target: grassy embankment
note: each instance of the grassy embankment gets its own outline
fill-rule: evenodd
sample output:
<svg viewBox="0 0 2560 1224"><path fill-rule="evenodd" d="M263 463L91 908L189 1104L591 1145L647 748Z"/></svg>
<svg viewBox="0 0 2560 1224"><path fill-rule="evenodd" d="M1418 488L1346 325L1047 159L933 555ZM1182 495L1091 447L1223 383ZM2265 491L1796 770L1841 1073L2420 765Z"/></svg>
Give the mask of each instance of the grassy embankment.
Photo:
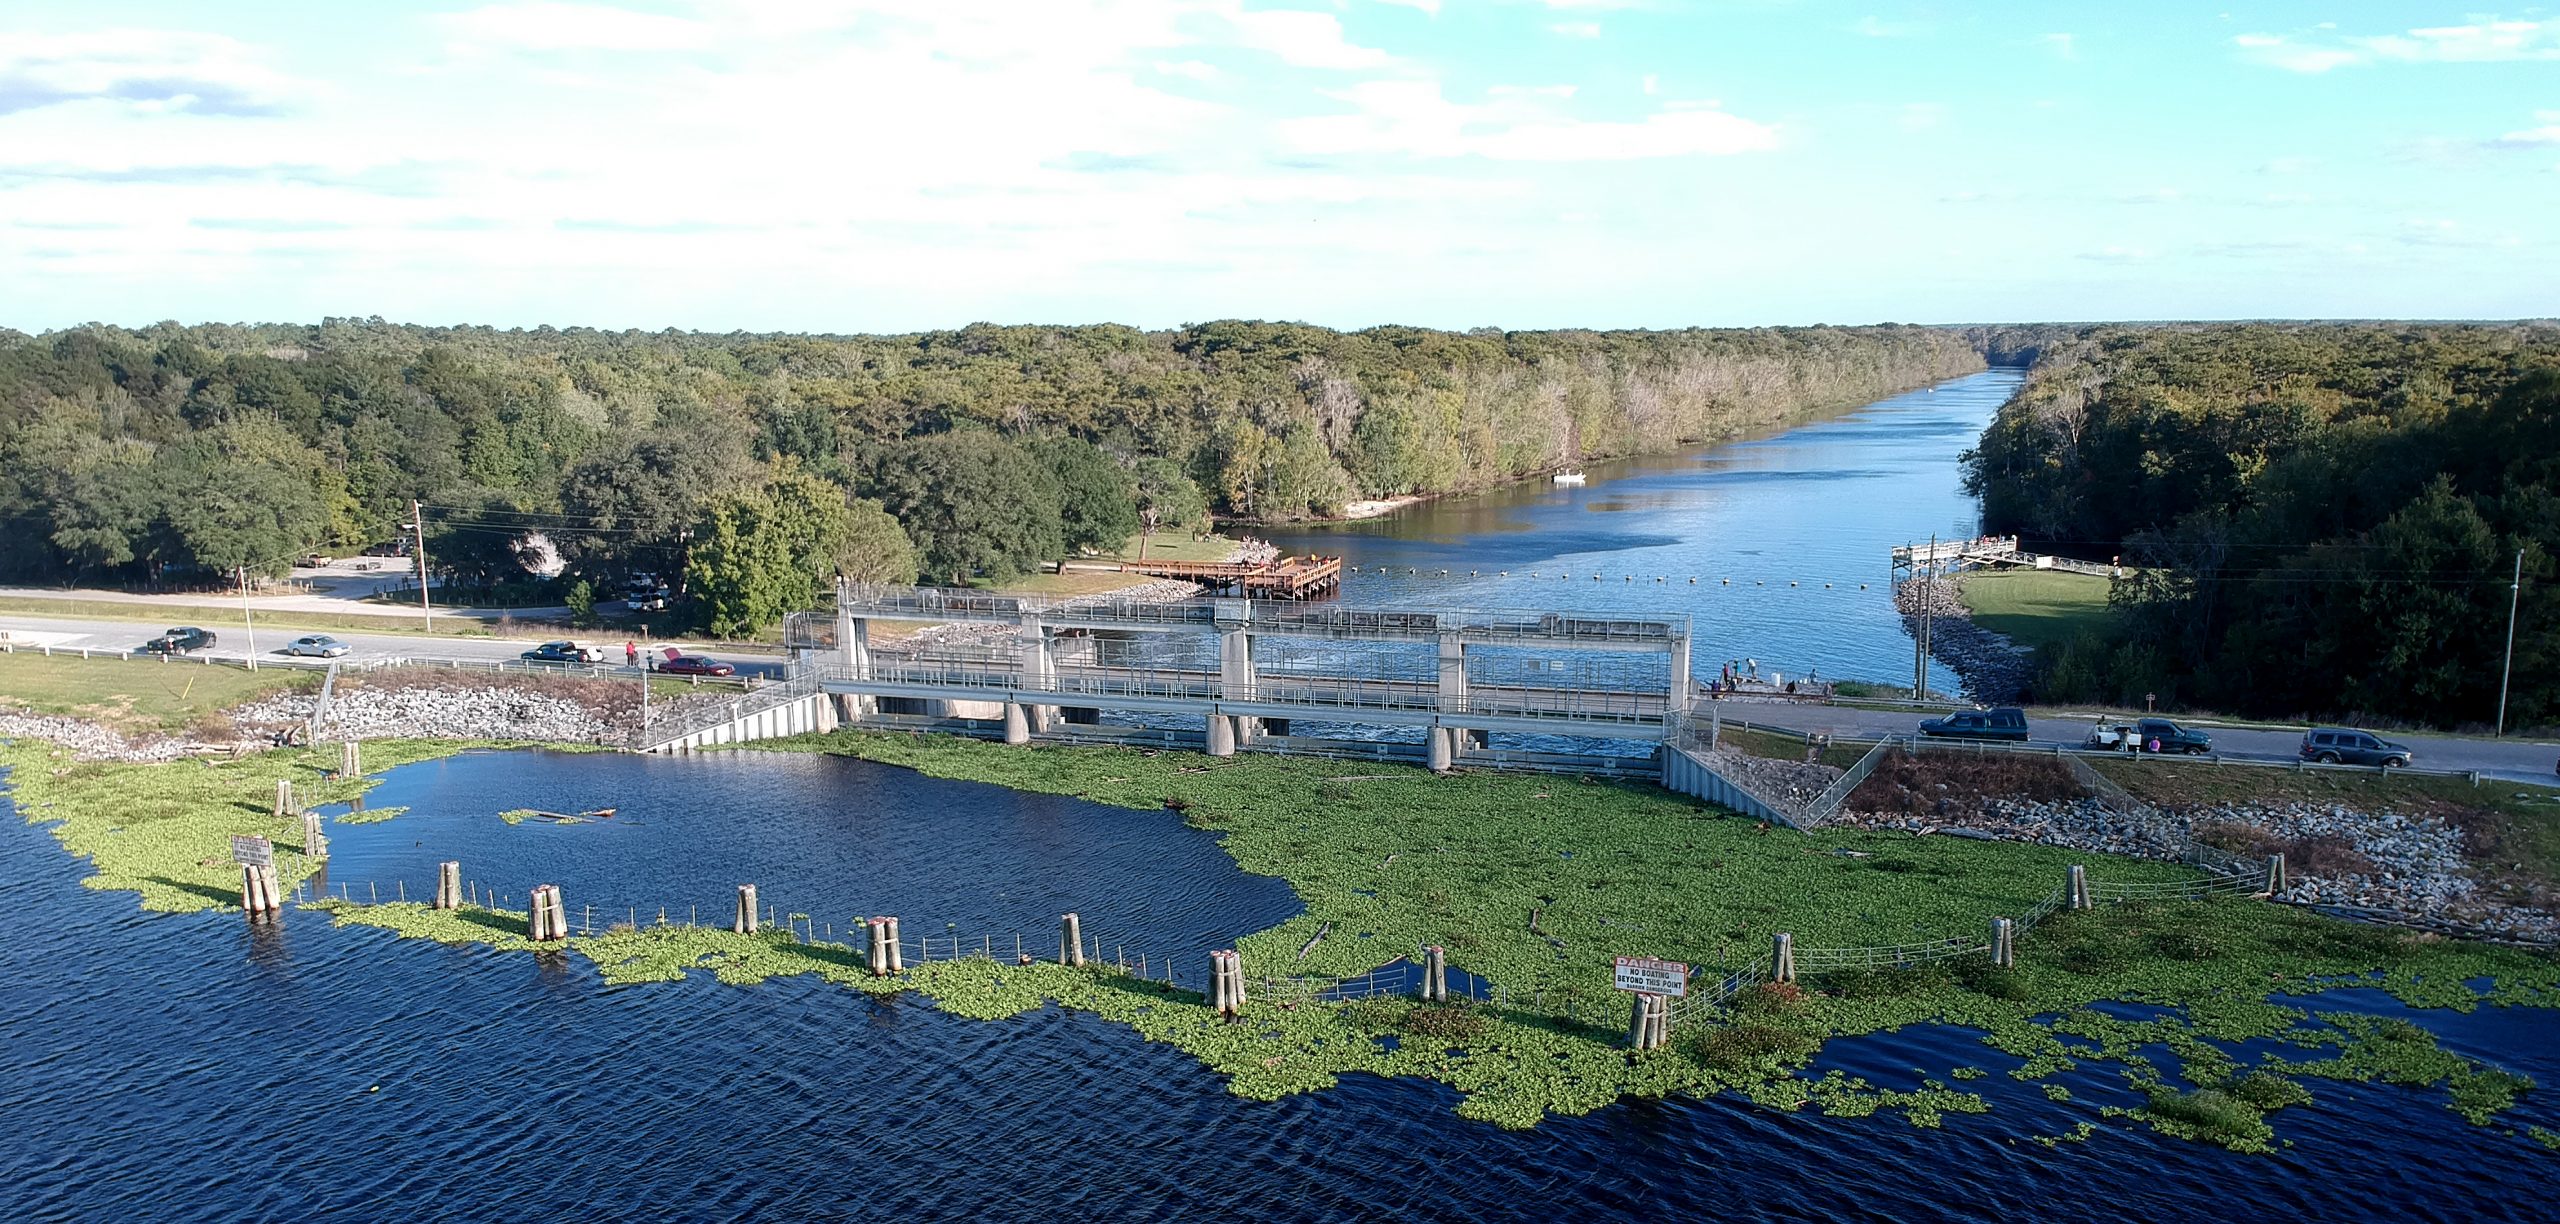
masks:
<svg viewBox="0 0 2560 1224"><path fill-rule="evenodd" d="M2375 982L2412 1003L2469 1008L2485 998L2461 983L2494 978L2496 1003L2560 1003L2560 965L2522 953L2425 941L2246 902L2130 907L2053 918L2021 943L2022 965L1844 973L1747 994L1727 1022L1689 1026L1671 1050L1633 1057L1621 1047L1625 1001L1607 988L1609 957L1631 951L1730 966L1757 956L1774 930L1792 930L1806 948L1976 934L1990 915L2019 913L2051 890L2075 855L2039 848L1858 832L1806 836L1763 830L1651 788L1498 774L1436 779L1420 771L1322 762L1094 749L1019 750L944 738L848 733L785 744L906 764L926 772L1151 809L1175 799L1248 870L1287 878L1308 906L1305 915L1240 941L1251 974L1354 974L1428 941L1449 946L1454 964L1508 988L1511 1005L1426 1007L1398 1000L1302 1009L1250 1004L1243 1024L1221 1024L1197 999L1110 973L965 961L918 966L885 983L859 973L853 948L687 927L646 927L569 941L610 982L665 980L702 968L731 983L810 973L865 991L916 989L954 1013L996 1019L1052 1002L1097 1013L1193 1053L1254 1098L1322 1088L1347 1071L1428 1077L1463 1091L1462 1113L1512 1126L1597 1108L1623 1096L1738 1091L1772 1108L1863 1114L1894 1107L1919 1124L1988 1105L1958 1083L1985 1071L1965 1066L1904 1089L1795 1073L1825 1039L1937 1020L1985 1030L1985 1060L2026 1081L2102 1063L2159 1101L2138 1117L2158 1129L2256 1149L2270 1141L2263 1113L2302 1096L2297 1080L2328 1077L2446 1085L2457 1108L2485 1120L2523 1084L2439 1047L2421 1031L2266 1004L2268 989L2315 990L2330 976L2383 972ZM149 909L221 909L237 902L226 839L234 831L298 837L268 813L276 777L293 776L306 803L352 798L362 784L319 782L327 753L277 753L236 762L135 766L73 763L24 741L0 750L19 809L93 864L90 888L135 890ZM520 914L334 904L337 919L453 942L525 950ZM2246 1074L2214 1040L2269 1039L2292 1063ZM2092 872L2106 882L2176 879L2176 867L2097 859ZM454 744L371 744L368 763L383 767L464 748ZM2128 1022L2087 1006L2117 997L2184 1009L2159 1020ZM2180 1080L2169 1080L2141 1051L2156 1044L2180 1055ZM289 852L278 863L290 887L309 867ZM1301 962L1296 951L1326 921L1335 929Z"/></svg>
<svg viewBox="0 0 2560 1224"><path fill-rule="evenodd" d="M253 672L240 667L142 657L108 660L16 652L0 654L0 706L19 705L39 713L76 716L128 733L179 731L215 718L220 711L269 693L317 686L320 676L301 669L272 669Z"/></svg>
<svg viewBox="0 0 2560 1224"><path fill-rule="evenodd" d="M2082 633L2103 630L2108 614L2109 580L2102 578L2060 571L2004 570L1967 574L1961 580L1961 596L1975 624L2032 650L2065 644Z"/></svg>

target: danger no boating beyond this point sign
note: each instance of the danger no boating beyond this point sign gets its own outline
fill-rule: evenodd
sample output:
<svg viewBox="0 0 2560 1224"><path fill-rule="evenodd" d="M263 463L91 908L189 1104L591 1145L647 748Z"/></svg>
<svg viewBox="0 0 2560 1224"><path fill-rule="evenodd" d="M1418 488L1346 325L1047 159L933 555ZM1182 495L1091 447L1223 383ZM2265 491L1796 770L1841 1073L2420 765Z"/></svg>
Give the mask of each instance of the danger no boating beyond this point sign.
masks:
<svg viewBox="0 0 2560 1224"><path fill-rule="evenodd" d="M264 837L234 835L231 839L233 854L236 863L249 866L273 867L273 854L272 843Z"/></svg>
<svg viewBox="0 0 2560 1224"><path fill-rule="evenodd" d="M1617 990L1685 998L1688 967L1685 963L1651 958L1622 956L1615 958L1615 986Z"/></svg>

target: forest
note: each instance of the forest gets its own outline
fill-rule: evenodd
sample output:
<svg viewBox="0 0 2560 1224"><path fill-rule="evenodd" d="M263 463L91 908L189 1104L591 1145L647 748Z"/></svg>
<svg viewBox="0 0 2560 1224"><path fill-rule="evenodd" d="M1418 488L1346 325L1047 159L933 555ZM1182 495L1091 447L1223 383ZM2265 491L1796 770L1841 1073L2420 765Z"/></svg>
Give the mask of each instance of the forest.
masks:
<svg viewBox="0 0 2560 1224"><path fill-rule="evenodd" d="M900 337L424 327L338 317L313 325L87 326L36 336L0 330L0 581L168 586L283 573L294 557L394 540L419 503L431 560L445 582L485 592L523 584L536 553L566 561L557 592L573 606L642 573L683 584L706 628L748 630L814 600L832 573L884 580L1001 581L1082 550L1115 549L1136 532L1330 516L1352 498L1474 489L1592 460L1735 435L1980 369L1995 339L1958 329L1898 326L1608 332L1448 332L1389 326L1348 333L1293 323L1218 321L1171 330L983 325Z"/></svg>
<svg viewBox="0 0 2560 1224"><path fill-rule="evenodd" d="M2029 548L2103 561L2119 556L2132 573L2112 588L2110 625L2038 660L2035 696L2048 701L2166 702L2260 715L2382 719L2452 726L2496 722L2512 606L2516 613L2507 726L2544 726L2560 719L2560 590L2552 585L2560 513L2560 326L2518 325L2238 324L2087 328L2043 343L2032 376L1967 457L1969 484L1983 499L1986 531L2021 534Z"/></svg>

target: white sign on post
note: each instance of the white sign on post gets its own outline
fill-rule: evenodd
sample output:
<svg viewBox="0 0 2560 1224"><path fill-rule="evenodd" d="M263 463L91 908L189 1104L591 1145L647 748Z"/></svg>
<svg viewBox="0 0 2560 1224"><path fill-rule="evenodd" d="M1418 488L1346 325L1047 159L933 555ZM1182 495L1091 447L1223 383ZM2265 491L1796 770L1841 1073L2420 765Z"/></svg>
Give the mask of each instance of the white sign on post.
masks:
<svg viewBox="0 0 2560 1224"><path fill-rule="evenodd" d="M1622 991L1673 997L1685 997L1689 967L1685 963L1651 958L1622 956L1615 958L1615 988Z"/></svg>
<svg viewBox="0 0 2560 1224"><path fill-rule="evenodd" d="M236 863L246 866L273 867L273 849L270 840L264 837L235 835L231 839L233 854Z"/></svg>

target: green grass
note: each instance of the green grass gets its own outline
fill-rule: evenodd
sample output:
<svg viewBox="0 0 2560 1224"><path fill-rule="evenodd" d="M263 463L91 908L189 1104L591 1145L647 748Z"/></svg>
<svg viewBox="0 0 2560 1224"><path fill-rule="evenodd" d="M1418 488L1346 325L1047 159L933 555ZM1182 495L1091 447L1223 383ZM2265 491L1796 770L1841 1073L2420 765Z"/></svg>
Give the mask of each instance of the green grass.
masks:
<svg viewBox="0 0 2560 1224"><path fill-rule="evenodd" d="M208 627L227 638L235 632L245 632L241 607L218 604L173 604L0 595L0 611L68 619L128 621L160 627L192 624ZM336 630L466 637L496 636L485 623L439 613L432 631L421 628L414 613L408 617L281 610L255 613L257 630Z"/></svg>
<svg viewBox="0 0 2560 1224"><path fill-rule="evenodd" d="M267 669L253 672L241 667L143 657L82 659L76 656L47 656L24 651L0 654L0 705L17 704L41 713L79 716L125 732L179 731L230 707L270 692L316 687L320 677L302 669Z"/></svg>
<svg viewBox="0 0 2560 1224"><path fill-rule="evenodd" d="M2005 570L1970 574L1961 579L1962 598L1977 625L2003 635L2022 646L2039 649L2049 645L2061 645L2083 633L2103 630L2108 614L2109 580L2059 571Z"/></svg>
<svg viewBox="0 0 2560 1224"><path fill-rule="evenodd" d="M2121 1111L2126 1121L2258 1151L2264 1139L2227 1100L2263 1114L2294 1099L2244 1077L2217 1042L2266 1039L2302 1053L2285 1075L2440 1086L2465 1116L2485 1121L2530 1088L2521 1078L2438 1047L2424 1031L2268 1004L2268 991L2315 992L2350 975L2420 1007L2560 1004L2560 963L2520 952L2424 939L2243 900L2116 907L2056 915L2020 939L2020 967L1999 971L1974 958L1929 968L1863 970L1745 994L1729 1020L1687 1026L1670 1049L1635 1056L1622 1047L1627 1001L1609 987L1611 956L1636 952L1732 966L1761 954L1774 931L1792 931L1803 949L1980 936L1989 915L2022 913L2083 862L2100 881L2180 880L2185 869L2043 848L1852 830L1808 835L1766 829L1647 786L1472 772L1448 779L1385 765L1111 749L1021 749L948 738L855 732L757 746L855 755L955 777L1151 810L1176 806L1248 871L1284 878L1307 904L1305 914L1237 941L1249 974L1355 974L1427 942L1510 992L1507 1006L1424 1007L1399 999L1328 1008L1248 1004L1241 1022L1222 1023L1197 997L1104 971L962 959L874 980L846 944L657 924L571 939L565 946L615 982L669 981L701 970L733 984L808 974L863 992L917 991L951 1013L996 1021L1048 1003L1093 1012L1200 1058L1239 1095L1267 1098L1326 1088L1348 1073L1428 1078L1458 1089L1461 1114L1511 1127L1600 1108L1623 1097L1734 1092L1765 1107L1854 1117L1892 1109L1917 1126L1989 1107L1981 1095L1930 1077L1915 1091L1800 1070L1826 1040L1935 1021L1974 1027L2023 1081L2112 1067L2139 1091L2164 1090L2162 1112ZM75 764L39 743L0 747L15 802L93 869L88 887L136 891L147 909L222 909L237 902L229 833L298 834L269 813L276 777L293 777L305 803L352 797L360 784L319 782L329 753L283 752L208 766ZM508 951L527 950L520 913L335 903L336 920ZM2221 1096L2182 1104L2144 1051L2171 1050L2191 1088ZM463 745L369 744L377 768L457 750ZM2177 1011L2139 1022L2092 1009L2100 999L2137 999ZM278 854L287 887L309 870L297 854ZM1335 929L1301 961L1297 951L1324 922Z"/></svg>

